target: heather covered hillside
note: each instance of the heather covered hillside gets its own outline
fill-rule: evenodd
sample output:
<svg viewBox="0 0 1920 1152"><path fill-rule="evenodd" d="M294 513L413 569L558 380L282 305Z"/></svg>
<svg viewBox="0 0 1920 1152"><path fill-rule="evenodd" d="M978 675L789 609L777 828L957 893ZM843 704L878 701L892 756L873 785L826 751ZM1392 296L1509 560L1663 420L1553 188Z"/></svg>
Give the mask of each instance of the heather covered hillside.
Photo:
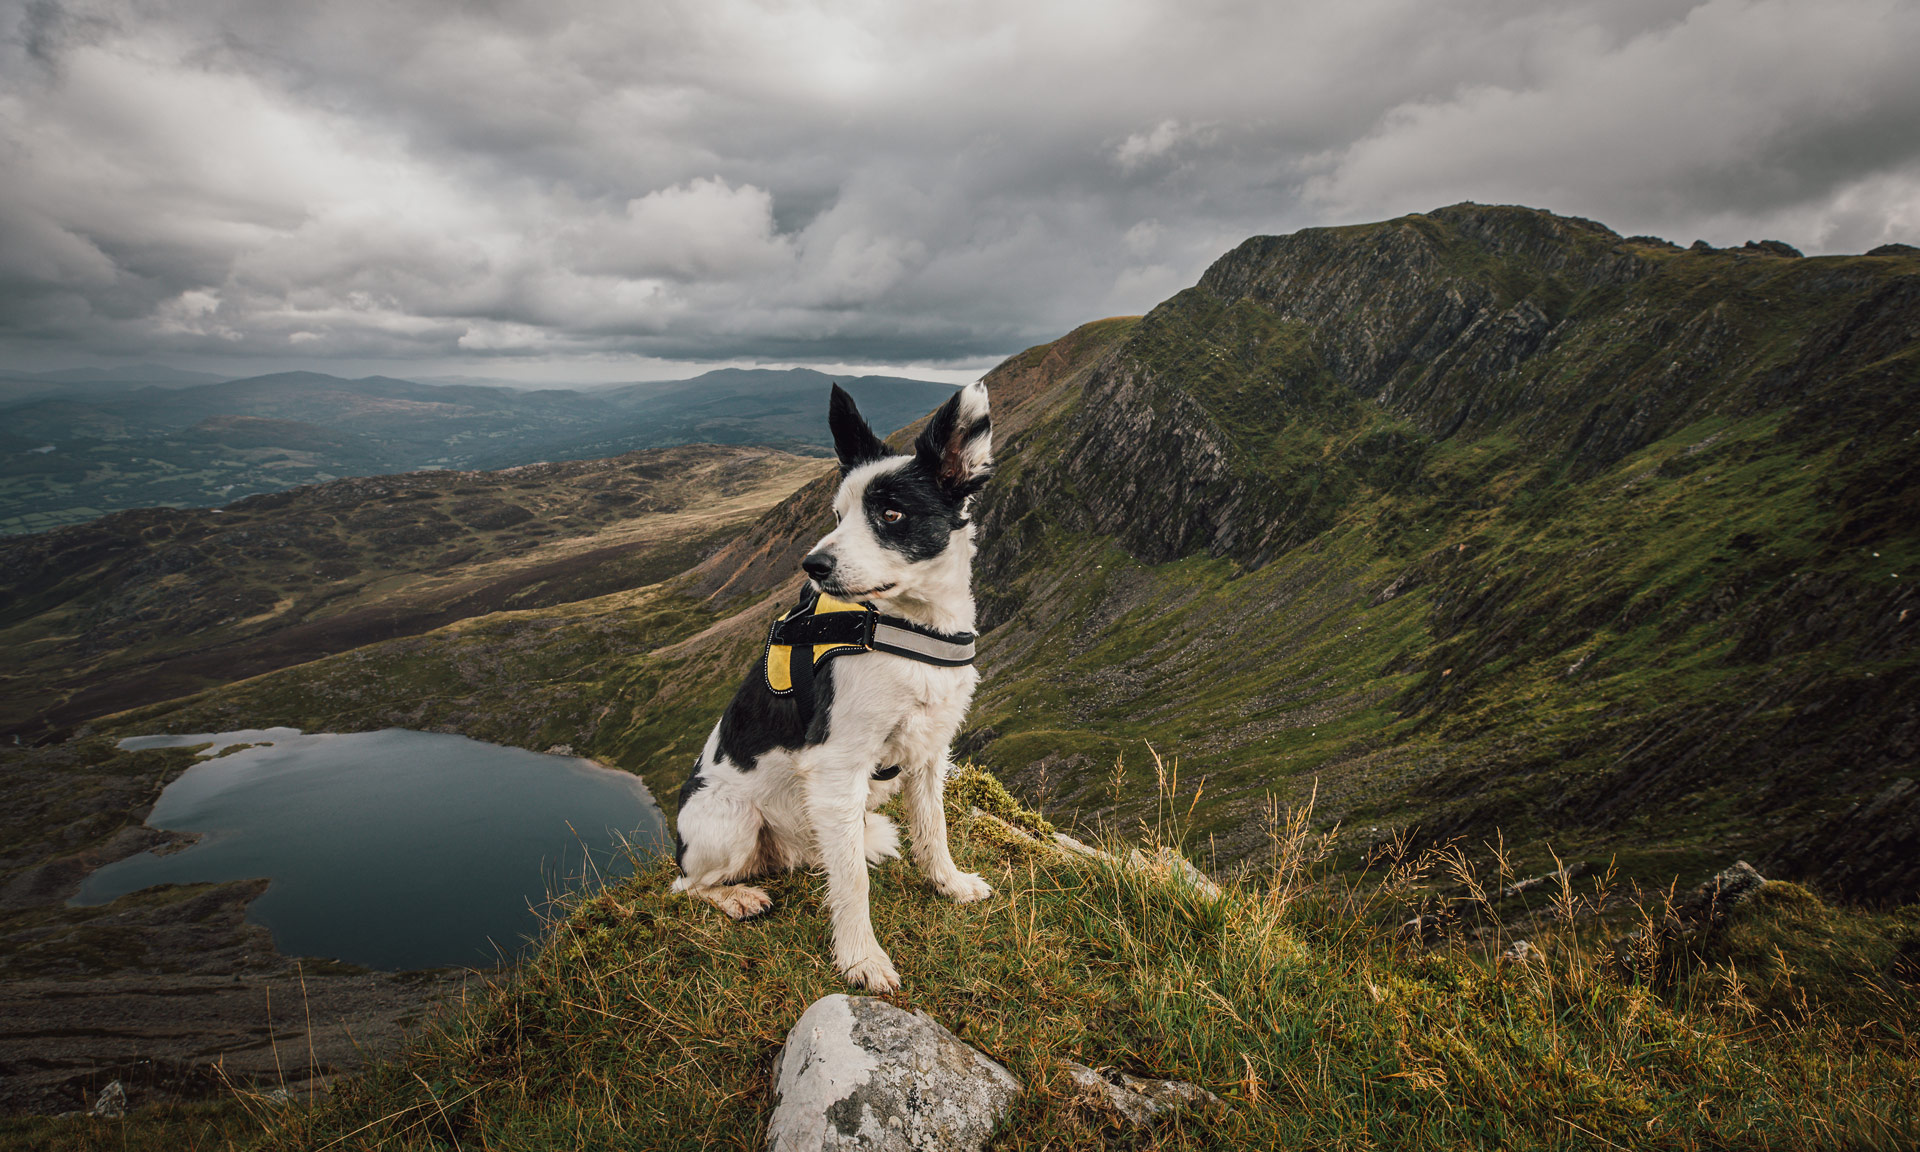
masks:
<svg viewBox="0 0 1920 1152"><path fill-rule="evenodd" d="M610 459L530 465L496 472L440 471L337 481L242 499L221 510L142 508L36 535L0 539L0 638L17 656L0 675L0 733L42 743L93 717L496 611L565 603L659 581L697 561L807 479L829 468L824 461L764 448L697 445L631 453Z"/></svg>

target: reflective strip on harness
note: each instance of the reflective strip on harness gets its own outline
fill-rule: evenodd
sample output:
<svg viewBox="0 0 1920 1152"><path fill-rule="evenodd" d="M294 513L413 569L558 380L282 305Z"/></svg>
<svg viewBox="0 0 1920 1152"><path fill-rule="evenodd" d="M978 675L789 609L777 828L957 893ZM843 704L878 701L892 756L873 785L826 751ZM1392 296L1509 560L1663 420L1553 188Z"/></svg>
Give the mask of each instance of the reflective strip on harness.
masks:
<svg viewBox="0 0 1920 1152"><path fill-rule="evenodd" d="M894 624L884 617L875 625L872 645L874 649L944 666L965 666L975 660L975 644L970 636L963 642L940 637Z"/></svg>

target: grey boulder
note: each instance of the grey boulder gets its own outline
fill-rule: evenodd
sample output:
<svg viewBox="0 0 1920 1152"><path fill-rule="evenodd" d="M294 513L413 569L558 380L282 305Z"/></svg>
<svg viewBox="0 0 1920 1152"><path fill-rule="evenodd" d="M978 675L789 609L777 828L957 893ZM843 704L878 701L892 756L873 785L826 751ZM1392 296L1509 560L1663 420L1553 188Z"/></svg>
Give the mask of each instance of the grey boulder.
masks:
<svg viewBox="0 0 1920 1152"><path fill-rule="evenodd" d="M879 1151L981 1149L1023 1088L1006 1069L967 1044L923 1012L908 1012L877 998L835 994L816 1001L798 1018L781 1050L774 1069L776 1101L766 1145L773 1152L825 1152L856 1149Z"/></svg>

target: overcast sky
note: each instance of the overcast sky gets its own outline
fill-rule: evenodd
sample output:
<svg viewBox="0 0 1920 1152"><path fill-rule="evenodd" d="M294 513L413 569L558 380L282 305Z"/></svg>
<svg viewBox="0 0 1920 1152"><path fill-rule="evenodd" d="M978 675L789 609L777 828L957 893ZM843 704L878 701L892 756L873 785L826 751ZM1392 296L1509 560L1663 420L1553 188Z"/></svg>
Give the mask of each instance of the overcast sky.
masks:
<svg viewBox="0 0 1920 1152"><path fill-rule="evenodd" d="M1101 316L1146 311L1247 235L1391 217L1464 200L1528 204L1686 243L1781 239L1812 253L1859 251L1890 240L1920 243L1920 3L1915 0L1348 0L1296 3L1214 0L759 2L748 0L328 0L324 3L0 0L0 368L150 360L238 373L293 366L584 380L685 375L716 363L798 364L969 379L1005 355Z"/></svg>

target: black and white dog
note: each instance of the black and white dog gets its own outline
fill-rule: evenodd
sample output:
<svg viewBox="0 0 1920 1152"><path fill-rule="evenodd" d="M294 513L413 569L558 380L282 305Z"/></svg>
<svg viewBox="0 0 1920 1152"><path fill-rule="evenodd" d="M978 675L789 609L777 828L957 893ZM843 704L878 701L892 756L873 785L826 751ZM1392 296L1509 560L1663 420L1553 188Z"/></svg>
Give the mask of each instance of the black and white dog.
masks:
<svg viewBox="0 0 1920 1152"><path fill-rule="evenodd" d="M781 870L814 866L826 871L835 965L852 984L883 992L899 988L899 975L872 931L868 866L899 855L898 831L876 808L903 789L914 858L935 889L959 903L985 899L993 890L979 875L960 872L950 856L942 798L951 742L969 706L979 675L971 664L975 606L971 591L973 532L968 505L992 471L989 405L985 386L977 383L959 391L935 413L909 455L895 455L874 435L845 391L833 387L829 415L842 477L832 505L840 523L801 562L810 579L807 599L773 627L765 652L712 732L681 795L677 826L678 890L709 901L736 919L756 915L772 905L767 893L742 881Z"/></svg>

